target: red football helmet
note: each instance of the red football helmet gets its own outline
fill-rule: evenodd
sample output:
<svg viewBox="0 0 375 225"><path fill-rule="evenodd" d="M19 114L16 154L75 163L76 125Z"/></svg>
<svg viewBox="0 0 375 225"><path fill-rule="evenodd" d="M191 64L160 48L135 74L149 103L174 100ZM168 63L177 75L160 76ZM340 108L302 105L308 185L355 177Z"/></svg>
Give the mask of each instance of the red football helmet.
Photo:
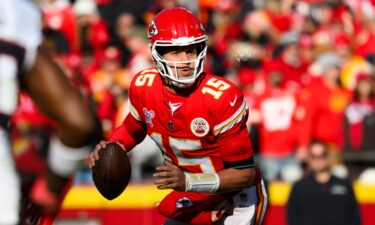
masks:
<svg viewBox="0 0 375 225"><path fill-rule="evenodd" d="M180 87L187 87L194 83L197 77L201 74L203 70L207 47L207 36L203 27L203 26L199 20L194 14L182 7L178 7L176 8L171 8L165 9L155 16L149 25L148 30L148 37L151 49L151 52L156 64L157 69L162 76L171 80L173 85ZM162 55L158 51L158 47L177 46L188 46L191 45L197 45L198 54L197 58L191 61L178 62L165 60ZM179 77L177 70L177 64L190 63L194 62L194 73L189 77Z"/></svg>

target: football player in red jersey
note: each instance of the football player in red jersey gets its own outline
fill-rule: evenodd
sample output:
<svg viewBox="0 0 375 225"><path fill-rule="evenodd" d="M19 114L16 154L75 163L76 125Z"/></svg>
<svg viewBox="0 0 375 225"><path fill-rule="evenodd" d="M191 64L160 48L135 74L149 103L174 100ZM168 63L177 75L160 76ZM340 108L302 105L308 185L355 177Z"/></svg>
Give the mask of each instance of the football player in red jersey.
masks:
<svg viewBox="0 0 375 225"><path fill-rule="evenodd" d="M195 15L182 7L166 9L157 14L149 25L148 34L152 55L157 68L142 71L133 78L129 93L130 105L130 113L107 141L119 142L128 152L148 135L158 144L165 159L164 165L157 167L154 176L154 183L158 189L174 189L158 206L158 212L168 218L166 224L257 224L261 223L266 207L265 192L259 170L255 168L252 149L246 126L248 108L242 93L234 84L223 78L205 73L203 70L207 46L207 37L202 25ZM94 167L100 150L106 147L106 141L101 141L90 155L90 166Z"/></svg>
<svg viewBox="0 0 375 225"><path fill-rule="evenodd" d="M66 76L48 54L40 46L42 39L41 25L42 19L39 8L33 1L23 0L0 0L0 143L0 224L27 224L31 225L38 224L51 224L58 211L62 196L70 179L88 153L91 149L88 144L93 141L92 137L100 132L96 119L78 91L71 86ZM59 124L59 137L53 137L51 141L47 161L48 168L45 175L36 181L32 189L30 197L34 202L26 208L24 220L19 221L20 195L19 181L15 172L10 150L10 141L8 135L9 119L15 111L18 101L19 88L26 91L41 111Z"/></svg>

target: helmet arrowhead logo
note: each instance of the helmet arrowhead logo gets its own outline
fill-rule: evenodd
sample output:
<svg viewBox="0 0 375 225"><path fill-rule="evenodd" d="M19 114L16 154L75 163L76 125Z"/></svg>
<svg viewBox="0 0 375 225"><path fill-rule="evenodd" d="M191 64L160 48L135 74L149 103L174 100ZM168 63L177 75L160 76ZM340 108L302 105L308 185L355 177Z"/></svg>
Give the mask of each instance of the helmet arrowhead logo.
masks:
<svg viewBox="0 0 375 225"><path fill-rule="evenodd" d="M148 36L149 38L154 36L158 34L158 30L156 26L154 21L151 21L151 22L148 28Z"/></svg>

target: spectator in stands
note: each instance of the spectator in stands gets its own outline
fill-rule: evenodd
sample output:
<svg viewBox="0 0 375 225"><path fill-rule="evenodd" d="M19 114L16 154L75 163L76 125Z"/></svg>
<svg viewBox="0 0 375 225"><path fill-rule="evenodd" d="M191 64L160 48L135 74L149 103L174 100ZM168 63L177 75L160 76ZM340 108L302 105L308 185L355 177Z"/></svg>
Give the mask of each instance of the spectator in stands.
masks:
<svg viewBox="0 0 375 225"><path fill-rule="evenodd" d="M345 149L352 151L364 151L375 150L375 140L373 136L375 132L375 98L374 93L375 89L374 82L374 78L369 74L363 72L357 75L357 81L355 86L353 100L349 104L345 111Z"/></svg>
<svg viewBox="0 0 375 225"><path fill-rule="evenodd" d="M299 56L298 47L299 49L299 40L300 36L299 33L292 32L288 32L283 35L280 40L275 50L274 57L273 61L279 65L285 73L284 76L285 82L289 82L293 81L297 85L301 85L303 76L307 69L307 65L303 62Z"/></svg>
<svg viewBox="0 0 375 225"><path fill-rule="evenodd" d="M77 24L76 17L73 10L72 6L68 0L41 0L40 3L43 13L45 25L55 30L61 31L65 36L68 42L69 47L69 51L74 52L78 51L79 47L79 39L77 31Z"/></svg>
<svg viewBox="0 0 375 225"><path fill-rule="evenodd" d="M254 42L256 42L264 46L269 45L272 40L276 39L278 34L274 27L272 26L272 22L265 9L256 9L258 10L251 11L246 14L242 23L242 29L248 39Z"/></svg>
<svg viewBox="0 0 375 225"><path fill-rule="evenodd" d="M121 111L125 106L127 89L128 91L130 84L130 77L126 70L121 65L121 58L122 56L118 48L109 45L104 51L99 61L100 63L100 68L88 77L88 79L96 107L96 111L102 123L103 129L106 135L109 135L116 125L117 117L117 113Z"/></svg>
<svg viewBox="0 0 375 225"><path fill-rule="evenodd" d="M249 108L249 118L247 122L250 137L252 141L252 145L254 152L259 153L259 131L258 127L260 119L259 110L254 109L255 101L259 95L264 92L264 73L262 69L262 60L264 53L263 46L256 42L236 41L232 41L227 52L227 57L231 70L226 74L226 78L230 79L240 87L243 92Z"/></svg>
<svg viewBox="0 0 375 225"><path fill-rule="evenodd" d="M296 96L296 90L294 85L290 85L291 81L285 81L286 74L280 64L274 63L268 63L265 67L265 75L266 85L264 93L255 101L253 112L260 115L259 119L260 153L261 158L260 162L260 166L264 174L264 178L269 182L276 180L283 180L293 182L299 179L302 175L302 171L299 163L294 156L294 151L297 147L296 118L295 116L297 107Z"/></svg>
<svg viewBox="0 0 375 225"><path fill-rule="evenodd" d="M312 41L312 39L310 35L304 34L299 37L298 44L298 52L299 60L300 58L302 64L308 67L315 59L316 56L314 51L314 47ZM307 82L308 84L307 76L306 74L301 78L302 85L306 85ZM307 74L307 71L305 71L306 72Z"/></svg>
<svg viewBox="0 0 375 225"><path fill-rule="evenodd" d="M113 37L112 38L112 44L118 48L119 48L123 57L121 63L122 61L122 65L126 65L127 63L127 59L130 57L131 53L127 46L128 39L129 39L135 27L135 19L133 15L131 13L127 12L123 12L117 17L116 22L115 32Z"/></svg>
<svg viewBox="0 0 375 225"><path fill-rule="evenodd" d="M288 225L348 225L360 225L361 221L359 209L352 185L349 181L336 177L330 172L330 168L331 160L328 147L324 142L313 142L309 147L307 165L308 163L309 174L293 185L287 204L287 215Z"/></svg>
<svg viewBox="0 0 375 225"><path fill-rule="evenodd" d="M77 31L79 35L80 39L80 50L79 54L82 58L82 66L81 70L86 79L89 75L98 69L99 65L100 56L102 55L105 48L109 44L111 37L108 29L108 25L100 15L98 11L97 5L95 4L95 0L76 0L73 6L74 11L76 15L77 25Z"/></svg>
<svg viewBox="0 0 375 225"><path fill-rule="evenodd" d="M150 68L153 66L153 61L151 56L151 52L149 48L149 44L147 38L147 34L144 28L136 27L136 28L132 30L131 34L130 34L126 43L125 43L131 54L129 58L127 60L127 70L131 77L135 75L138 71Z"/></svg>
<svg viewBox="0 0 375 225"><path fill-rule="evenodd" d="M356 76L357 78L355 84L353 100L349 104L345 111L345 119L344 123L345 141L344 149L349 152L357 152L356 156L362 157L367 159L369 157L365 154L371 153L371 151L375 151L375 140L373 136L375 132L375 98L374 94L375 90L374 81L374 77L370 74L366 72L361 72ZM366 163L362 162L363 163L354 163L348 164L349 171L351 176L359 179L361 183L375 182L374 175L374 168L367 168L374 164L370 162Z"/></svg>
<svg viewBox="0 0 375 225"><path fill-rule="evenodd" d="M305 149L312 140L322 141L328 144L335 153L338 162L343 146L343 122L345 109L351 98L351 93L346 89L342 87L340 83L341 65L341 60L336 54L329 52L320 55L317 62L321 75L317 81L312 83L306 89L301 91L299 96L303 109L305 115L300 127L300 139L301 149ZM302 153L304 150L300 150Z"/></svg>
<svg viewBox="0 0 375 225"><path fill-rule="evenodd" d="M254 109L256 100L258 96L257 89L263 89L263 87L259 88L257 86L263 86L263 82L258 77L256 73L253 68L249 67L240 67L237 73L237 77L240 87L243 92L249 108L249 118L247 122L247 125L253 149L256 154L259 152L259 127L260 115L259 110Z"/></svg>
<svg viewBox="0 0 375 225"><path fill-rule="evenodd" d="M213 72L221 76L226 75L231 68L230 62L227 58L228 50L230 47L230 45L233 41L240 40L243 33L241 29L240 12L241 2L235 0L223 1L219 0L215 6L212 14L211 21L213 26L209 28L210 34L209 49L208 49L210 57L214 57L214 65L210 65Z"/></svg>
<svg viewBox="0 0 375 225"><path fill-rule="evenodd" d="M92 48L93 53L95 57L103 53L105 47L109 44L111 38L109 33L108 26L98 13L94 3L90 4L88 0L84 1L81 0L76 3L74 8L77 15L77 21L79 21L80 34L82 47L81 48L83 51L86 48Z"/></svg>

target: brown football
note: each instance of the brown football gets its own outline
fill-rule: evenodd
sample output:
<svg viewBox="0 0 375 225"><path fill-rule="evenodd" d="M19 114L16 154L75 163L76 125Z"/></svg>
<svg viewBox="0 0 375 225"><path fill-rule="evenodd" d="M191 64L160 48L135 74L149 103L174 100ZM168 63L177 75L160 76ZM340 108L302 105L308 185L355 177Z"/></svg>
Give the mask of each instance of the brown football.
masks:
<svg viewBox="0 0 375 225"><path fill-rule="evenodd" d="M106 148L99 151L99 160L95 164L92 170L92 175L94 183L98 190L106 199L111 200L116 198L124 191L128 184L130 180L131 176L131 165L129 159L125 150L118 144L114 142L109 142Z"/></svg>

